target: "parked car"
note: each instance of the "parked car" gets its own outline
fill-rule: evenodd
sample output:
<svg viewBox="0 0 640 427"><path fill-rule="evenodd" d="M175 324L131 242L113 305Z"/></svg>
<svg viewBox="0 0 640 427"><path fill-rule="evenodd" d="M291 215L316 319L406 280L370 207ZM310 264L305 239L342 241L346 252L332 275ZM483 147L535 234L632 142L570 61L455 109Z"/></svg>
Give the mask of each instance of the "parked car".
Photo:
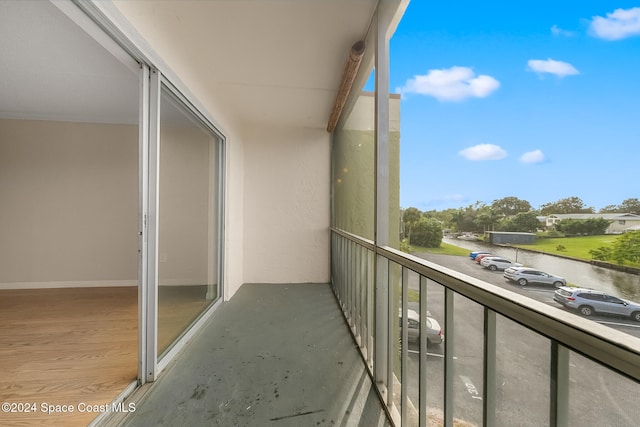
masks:
<svg viewBox="0 0 640 427"><path fill-rule="evenodd" d="M486 257L491 256L496 256L496 255L489 253L485 253L481 254L478 254L475 258L474 260L479 264L480 264L481 260Z"/></svg>
<svg viewBox="0 0 640 427"><path fill-rule="evenodd" d="M539 284L552 285L556 287L566 286L566 281L563 277L557 276L529 267L510 267L504 270L504 277L509 280L516 282L521 286L525 286L529 284Z"/></svg>
<svg viewBox="0 0 640 427"><path fill-rule="evenodd" d="M480 263L483 267L489 269L493 271L500 270L504 270L510 267L518 267L522 266L522 264L514 262L502 257L492 256L489 256L482 258Z"/></svg>
<svg viewBox="0 0 640 427"><path fill-rule="evenodd" d="M488 254L491 252L485 251L474 251L470 252L469 256L471 260L475 260L476 257L481 254Z"/></svg>
<svg viewBox="0 0 640 427"><path fill-rule="evenodd" d="M438 322L431 317L427 316L426 322L427 334L427 340L429 344L441 344L444 340L444 334ZM409 342L416 342L419 340L420 332L420 319L419 315L416 311L409 309L408 312L408 328L407 333ZM400 324L401 326L402 314L400 309L399 318ZM427 314L431 314L428 311Z"/></svg>
<svg viewBox="0 0 640 427"><path fill-rule="evenodd" d="M579 313L585 316L590 316L595 313L599 313L610 314L629 317L634 320L640 322L640 304L613 296L601 291L581 288L561 287L555 291L554 300L560 304L566 307L578 310Z"/></svg>

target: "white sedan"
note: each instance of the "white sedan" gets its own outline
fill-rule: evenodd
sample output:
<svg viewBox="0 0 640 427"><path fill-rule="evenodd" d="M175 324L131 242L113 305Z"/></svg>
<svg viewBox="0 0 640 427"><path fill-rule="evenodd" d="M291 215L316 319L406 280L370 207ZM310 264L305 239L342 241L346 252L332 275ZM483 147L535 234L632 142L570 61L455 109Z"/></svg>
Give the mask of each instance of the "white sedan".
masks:
<svg viewBox="0 0 640 427"><path fill-rule="evenodd" d="M440 344L444 342L444 334L441 327L437 321L431 317L429 317L429 311L427 311L426 326L426 333L428 344ZM408 309L407 324L408 322L408 340L411 342L416 342L419 340L420 332L420 318L418 313L414 310ZM400 327L402 327L402 314L400 309L399 312Z"/></svg>
<svg viewBox="0 0 640 427"><path fill-rule="evenodd" d="M504 270L510 267L518 267L522 266L522 264L510 261L508 259L496 256L491 257L486 257L481 260L480 264L485 268L487 268L493 271Z"/></svg>

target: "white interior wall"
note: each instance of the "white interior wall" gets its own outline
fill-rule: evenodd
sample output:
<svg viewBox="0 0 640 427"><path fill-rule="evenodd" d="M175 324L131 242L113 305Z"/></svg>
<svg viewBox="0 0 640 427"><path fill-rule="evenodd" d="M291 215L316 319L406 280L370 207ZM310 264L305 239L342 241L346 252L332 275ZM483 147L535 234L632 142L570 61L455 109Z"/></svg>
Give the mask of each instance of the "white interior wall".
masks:
<svg viewBox="0 0 640 427"><path fill-rule="evenodd" d="M244 189L245 185L244 168L244 161L245 155L244 140L231 129L227 134L226 155L226 172L225 176L226 186L224 198L225 204L224 222L225 234L224 248L225 258L223 267L225 280L224 299L227 300L232 297L244 282L243 266L244 236L243 220L244 216Z"/></svg>
<svg viewBox="0 0 640 427"><path fill-rule="evenodd" d="M138 204L137 125L121 125L5 119L0 121L0 278L0 288L23 288L79 286L111 286L136 285L138 272Z"/></svg>
<svg viewBox="0 0 640 427"><path fill-rule="evenodd" d="M217 179L216 171L210 171L212 152L215 146L211 136L189 123L185 124L166 124L161 125L160 150L159 203L159 255L158 276L160 285L199 285L217 283L217 280L209 283L209 257L215 258L218 254L210 252L209 247L215 247L215 242L210 242L209 224L215 218L210 218L210 206L216 194L210 192L210 179Z"/></svg>
<svg viewBox="0 0 640 427"><path fill-rule="evenodd" d="M246 134L244 174L245 178L244 210L244 280L248 283L280 283L329 282L329 236L330 214L329 210L330 136L324 129L296 129L258 126L249 128Z"/></svg>

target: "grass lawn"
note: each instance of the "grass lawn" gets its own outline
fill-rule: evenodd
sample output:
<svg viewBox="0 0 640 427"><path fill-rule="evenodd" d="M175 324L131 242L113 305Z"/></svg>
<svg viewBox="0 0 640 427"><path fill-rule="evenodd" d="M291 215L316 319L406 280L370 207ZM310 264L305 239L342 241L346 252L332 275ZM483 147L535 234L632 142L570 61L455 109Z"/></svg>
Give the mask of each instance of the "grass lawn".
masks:
<svg viewBox="0 0 640 427"><path fill-rule="evenodd" d="M445 243L441 243L440 247L436 248L429 248L411 245L411 252L425 252L429 253L449 255L464 256L468 256L470 251L462 248Z"/></svg>
<svg viewBox="0 0 640 427"><path fill-rule="evenodd" d="M525 249L529 249L566 256L587 260L591 260L592 256L588 251L602 247L612 247L613 243L619 236L617 235L602 235L600 236L588 236L564 238L536 239L535 245L513 245ZM640 263L633 263L626 261L625 265L636 267L640 267ZM565 246L563 250L558 250L559 245Z"/></svg>
<svg viewBox="0 0 640 427"><path fill-rule="evenodd" d="M588 236L564 238L536 239L535 245L515 245L524 249L530 249L588 260L593 259L589 251L595 249L602 247L610 247L618 236L612 235L602 235L600 236ZM563 250L558 250L559 245L565 246Z"/></svg>

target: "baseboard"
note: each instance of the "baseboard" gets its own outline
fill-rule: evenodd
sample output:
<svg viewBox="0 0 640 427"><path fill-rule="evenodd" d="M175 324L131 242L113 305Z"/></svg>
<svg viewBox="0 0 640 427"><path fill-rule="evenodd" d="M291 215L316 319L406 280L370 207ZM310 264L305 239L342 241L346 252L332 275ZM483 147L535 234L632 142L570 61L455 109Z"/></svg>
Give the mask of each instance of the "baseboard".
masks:
<svg viewBox="0 0 640 427"><path fill-rule="evenodd" d="M27 289L43 289L66 288L76 288L99 287L113 287L134 286L138 286L138 279L134 280L110 280L88 281L60 281L38 282L12 282L0 283L0 290Z"/></svg>

